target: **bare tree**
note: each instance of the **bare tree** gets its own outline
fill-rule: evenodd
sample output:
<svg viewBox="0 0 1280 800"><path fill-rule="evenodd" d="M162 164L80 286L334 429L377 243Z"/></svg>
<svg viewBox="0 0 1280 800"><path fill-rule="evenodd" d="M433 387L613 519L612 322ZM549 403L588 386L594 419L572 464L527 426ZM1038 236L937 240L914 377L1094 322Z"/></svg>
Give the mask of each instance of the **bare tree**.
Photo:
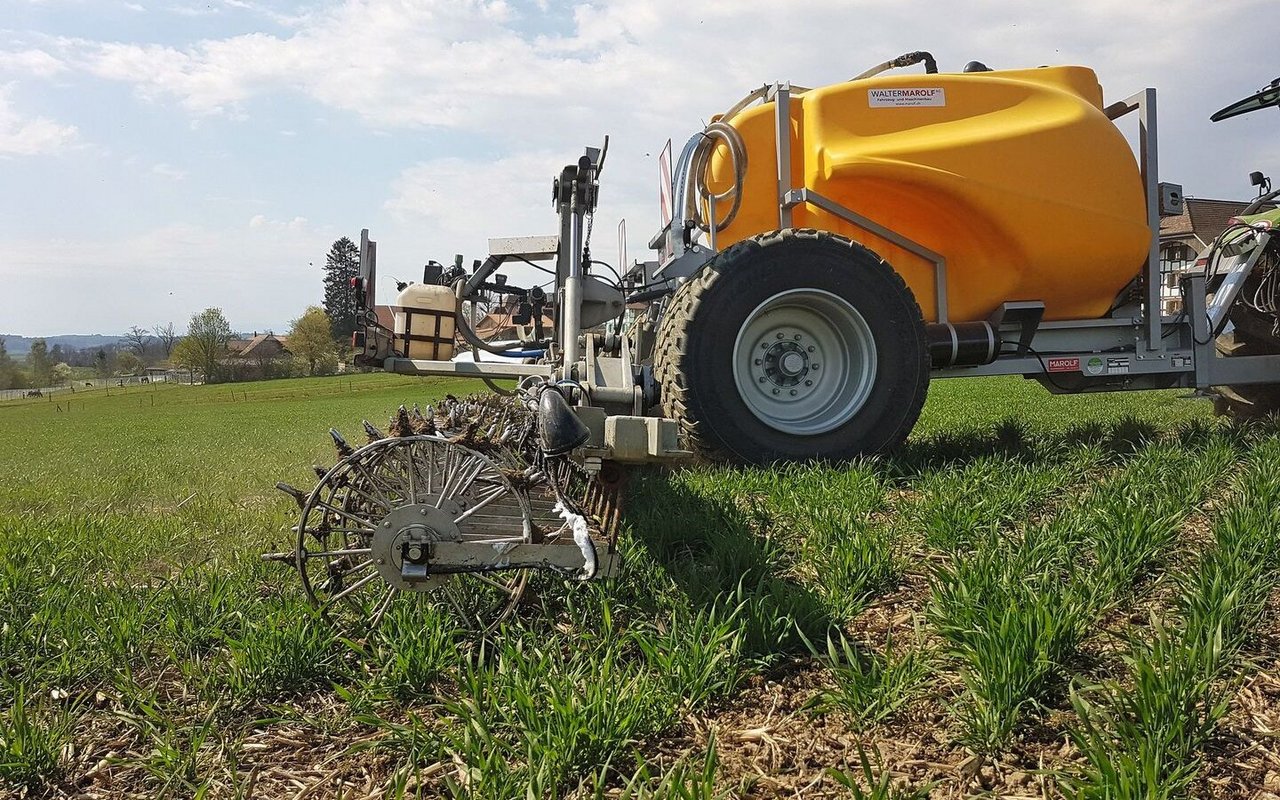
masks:
<svg viewBox="0 0 1280 800"><path fill-rule="evenodd" d="M173 323L169 322L162 325L157 324L154 329L154 333L163 351L165 359L168 359L171 355L174 347L179 336L176 331Z"/></svg>
<svg viewBox="0 0 1280 800"><path fill-rule="evenodd" d="M127 346L141 359L145 356L146 349L152 338L147 329L141 328L135 325L129 329L124 336L123 339Z"/></svg>

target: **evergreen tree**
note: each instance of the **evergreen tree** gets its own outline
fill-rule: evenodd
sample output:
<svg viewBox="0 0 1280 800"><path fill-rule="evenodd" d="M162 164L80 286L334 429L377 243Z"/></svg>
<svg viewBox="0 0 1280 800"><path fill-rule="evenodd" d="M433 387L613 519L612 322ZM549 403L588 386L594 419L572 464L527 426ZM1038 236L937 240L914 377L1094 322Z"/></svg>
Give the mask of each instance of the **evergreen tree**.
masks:
<svg viewBox="0 0 1280 800"><path fill-rule="evenodd" d="M31 370L33 383L37 387L45 387L50 385L52 362L49 357L47 342L43 339L36 339L32 344L28 358L28 362Z"/></svg>
<svg viewBox="0 0 1280 800"><path fill-rule="evenodd" d="M0 389L17 388L20 382L18 379L17 369L7 351L4 339L0 336Z"/></svg>
<svg viewBox="0 0 1280 800"><path fill-rule="evenodd" d="M103 348L100 348L94 357L94 365L97 375L102 378L107 378L111 376L115 366L114 351L110 354Z"/></svg>
<svg viewBox="0 0 1280 800"><path fill-rule="evenodd" d="M330 319L333 338L343 341L349 340L358 323L356 294L351 285L351 279L359 276L359 253L357 245L345 236L333 243L327 255L324 267L324 309Z"/></svg>

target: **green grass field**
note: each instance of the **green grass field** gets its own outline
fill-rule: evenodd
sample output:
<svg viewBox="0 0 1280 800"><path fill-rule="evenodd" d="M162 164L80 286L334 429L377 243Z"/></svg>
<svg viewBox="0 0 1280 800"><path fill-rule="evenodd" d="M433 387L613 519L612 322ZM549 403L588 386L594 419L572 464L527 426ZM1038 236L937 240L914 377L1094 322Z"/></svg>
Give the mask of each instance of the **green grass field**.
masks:
<svg viewBox="0 0 1280 800"><path fill-rule="evenodd" d="M311 463L331 464L330 425L358 440L362 418L381 424L398 404L475 391L477 384L367 376L202 387L154 386L0 404L0 796L43 797L496 798L930 797L1227 798L1280 790L1274 741L1280 724L1275 582L1280 561L1280 428L1232 425L1213 417L1208 403L1171 392L1055 398L1021 379L936 382L914 438L893 458L765 471L716 468L641 472L629 483L622 577L584 586L543 579L536 587L546 614L519 616L486 642L466 635L429 604L400 601L374 636L345 640L310 613L293 570L257 559L262 551L288 549L296 505L273 484L311 485Z"/></svg>

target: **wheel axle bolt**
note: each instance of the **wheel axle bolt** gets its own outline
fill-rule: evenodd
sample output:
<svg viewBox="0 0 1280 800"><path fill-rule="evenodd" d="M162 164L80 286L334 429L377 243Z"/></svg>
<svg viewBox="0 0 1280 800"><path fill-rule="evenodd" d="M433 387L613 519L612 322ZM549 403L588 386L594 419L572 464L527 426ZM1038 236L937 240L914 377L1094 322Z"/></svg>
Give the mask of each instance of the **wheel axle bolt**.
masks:
<svg viewBox="0 0 1280 800"><path fill-rule="evenodd" d="M797 341L803 340L801 334L795 334L793 338Z"/></svg>
<svg viewBox="0 0 1280 800"><path fill-rule="evenodd" d="M761 359L758 358L754 360L754 364L756 365L760 365L762 363Z"/></svg>
<svg viewBox="0 0 1280 800"><path fill-rule="evenodd" d="M796 396L798 392L797 391L796 389L793 389L789 391L791 396Z"/></svg>
<svg viewBox="0 0 1280 800"><path fill-rule="evenodd" d="M774 388L772 391L772 393L776 395L780 393L780 391L778 388Z"/></svg>
<svg viewBox="0 0 1280 800"><path fill-rule="evenodd" d="M807 352L811 353L815 352L815 347L811 345L807 347Z"/></svg>
<svg viewBox="0 0 1280 800"><path fill-rule="evenodd" d="M782 332L778 332L776 335L776 339L780 340L784 338L784 334Z"/></svg>
<svg viewBox="0 0 1280 800"><path fill-rule="evenodd" d="M812 364L811 363L811 368L815 371L819 370L820 365L816 363Z"/></svg>
<svg viewBox="0 0 1280 800"><path fill-rule="evenodd" d="M757 380L762 383L766 381L766 377L762 376Z"/></svg>
<svg viewBox="0 0 1280 800"><path fill-rule="evenodd" d="M813 381L811 380L806 380L805 383L806 386L811 386L813 385Z"/></svg>
<svg viewBox="0 0 1280 800"><path fill-rule="evenodd" d="M420 510L421 514L425 516L428 513L426 508L425 507Z"/></svg>
<svg viewBox="0 0 1280 800"><path fill-rule="evenodd" d="M385 565L385 563L386 563L384 558L378 558L377 560L377 564L381 565Z"/></svg>
<svg viewBox="0 0 1280 800"><path fill-rule="evenodd" d="M383 523L383 527L389 529L391 526L391 521L387 521Z"/></svg>

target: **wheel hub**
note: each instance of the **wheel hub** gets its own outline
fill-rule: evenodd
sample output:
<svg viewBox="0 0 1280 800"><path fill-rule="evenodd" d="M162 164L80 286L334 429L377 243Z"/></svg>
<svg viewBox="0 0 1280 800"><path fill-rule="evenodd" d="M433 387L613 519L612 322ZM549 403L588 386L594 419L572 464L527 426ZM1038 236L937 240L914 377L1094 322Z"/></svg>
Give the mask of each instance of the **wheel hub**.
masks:
<svg viewBox="0 0 1280 800"><path fill-rule="evenodd" d="M757 360L757 377L780 390L796 390L786 396L797 396L813 389L814 381L810 379L812 354L816 356L816 346L807 343L803 333L786 329L767 332L759 344L764 353L763 357Z"/></svg>
<svg viewBox="0 0 1280 800"><path fill-rule="evenodd" d="M448 573L430 573L432 545L438 542L461 542L461 533L454 519L457 513L430 505L414 504L394 509L378 522L371 543L371 555L379 575L389 584L399 589L421 591L436 587L453 576Z"/></svg>
<svg viewBox="0 0 1280 800"><path fill-rule="evenodd" d="M761 303L747 318L740 329L734 349L734 376L741 396L750 412L774 429L794 435L815 435L838 427L854 415L866 401L877 370L875 344L865 319L850 303L835 295L815 288L783 292Z"/></svg>

